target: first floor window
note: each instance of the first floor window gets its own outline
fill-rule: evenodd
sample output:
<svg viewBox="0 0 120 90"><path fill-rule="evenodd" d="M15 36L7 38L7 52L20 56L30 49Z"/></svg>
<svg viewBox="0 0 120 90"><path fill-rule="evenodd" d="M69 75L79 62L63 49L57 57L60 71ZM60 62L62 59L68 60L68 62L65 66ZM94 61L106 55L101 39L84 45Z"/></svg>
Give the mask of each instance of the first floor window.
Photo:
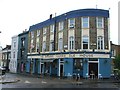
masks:
<svg viewBox="0 0 120 90"><path fill-rule="evenodd" d="M97 43L97 49L101 49L100 50L104 49L103 46L104 45L103 42L103 37L102 36L98 36Z"/></svg>
<svg viewBox="0 0 120 90"><path fill-rule="evenodd" d="M43 42L42 52L46 51L46 41Z"/></svg>
<svg viewBox="0 0 120 90"><path fill-rule="evenodd" d="M69 50L73 50L74 48L74 37L72 35L69 39Z"/></svg>
<svg viewBox="0 0 120 90"><path fill-rule="evenodd" d="M39 52L39 42L37 42L36 45L36 52Z"/></svg>
<svg viewBox="0 0 120 90"><path fill-rule="evenodd" d="M50 51L53 51L54 49L54 43L53 39L50 43Z"/></svg>
<svg viewBox="0 0 120 90"><path fill-rule="evenodd" d="M58 41L58 50L61 50L59 51L63 50L63 39L61 37Z"/></svg>
<svg viewBox="0 0 120 90"><path fill-rule="evenodd" d="M83 49L88 49L89 47L88 48L89 43L88 45L89 37L87 36L83 36Z"/></svg>

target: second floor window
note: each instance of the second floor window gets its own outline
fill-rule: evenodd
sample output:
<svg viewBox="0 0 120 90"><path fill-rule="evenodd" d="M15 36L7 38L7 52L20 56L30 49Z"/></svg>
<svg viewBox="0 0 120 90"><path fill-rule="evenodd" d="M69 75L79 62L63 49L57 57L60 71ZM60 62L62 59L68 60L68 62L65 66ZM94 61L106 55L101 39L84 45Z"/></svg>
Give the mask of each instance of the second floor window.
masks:
<svg viewBox="0 0 120 90"><path fill-rule="evenodd" d="M37 37L40 36L40 30L37 30Z"/></svg>
<svg viewBox="0 0 120 90"><path fill-rule="evenodd" d="M97 28L104 28L103 22L103 18L101 17L97 17Z"/></svg>
<svg viewBox="0 0 120 90"><path fill-rule="evenodd" d="M22 37L21 42L22 45L20 46L24 47L25 43L25 41Z"/></svg>
<svg viewBox="0 0 120 90"><path fill-rule="evenodd" d="M14 48L16 48L16 42L13 43Z"/></svg>
<svg viewBox="0 0 120 90"><path fill-rule="evenodd" d="M45 35L47 31L47 28L43 28L43 35Z"/></svg>
<svg viewBox="0 0 120 90"><path fill-rule="evenodd" d="M75 18L71 18L70 20L69 18L68 28L73 29L71 28L75 28Z"/></svg>
<svg viewBox="0 0 120 90"><path fill-rule="evenodd" d="M54 24L52 25L50 25L50 32L54 32Z"/></svg>
<svg viewBox="0 0 120 90"><path fill-rule="evenodd" d="M34 32L31 32L31 39L35 38L34 37Z"/></svg>
<svg viewBox="0 0 120 90"><path fill-rule="evenodd" d="M64 29L64 22L62 21L60 22L59 23L59 31Z"/></svg>
<svg viewBox="0 0 120 90"><path fill-rule="evenodd" d="M88 45L89 41L89 37L87 36L83 36L82 40L83 42L83 49L88 49L89 47L89 43Z"/></svg>
<svg viewBox="0 0 120 90"><path fill-rule="evenodd" d="M82 17L82 28L89 28L89 18L87 17Z"/></svg>
<svg viewBox="0 0 120 90"><path fill-rule="evenodd" d="M100 50L104 49L103 37L102 36L98 36L97 41L97 49L101 49Z"/></svg>
<svg viewBox="0 0 120 90"><path fill-rule="evenodd" d="M72 35L69 39L69 50L73 50L74 48L74 37Z"/></svg>

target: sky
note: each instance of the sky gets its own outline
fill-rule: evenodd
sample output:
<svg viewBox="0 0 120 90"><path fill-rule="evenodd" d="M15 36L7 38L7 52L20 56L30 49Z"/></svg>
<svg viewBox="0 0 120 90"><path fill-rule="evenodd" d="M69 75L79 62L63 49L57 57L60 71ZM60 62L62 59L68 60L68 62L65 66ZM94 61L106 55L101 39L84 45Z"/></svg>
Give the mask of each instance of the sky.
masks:
<svg viewBox="0 0 120 90"><path fill-rule="evenodd" d="M39 23L48 19L49 19L49 15L52 14L57 16L70 11L80 9L91 8L95 8L109 10L110 12L110 39L114 44L118 44L118 4L119 0L0 0L0 32L1 30L0 37L0 46L4 47L3 48L7 45L11 45L11 40L12 37L21 33L26 29L29 30L29 27L35 24Z"/></svg>

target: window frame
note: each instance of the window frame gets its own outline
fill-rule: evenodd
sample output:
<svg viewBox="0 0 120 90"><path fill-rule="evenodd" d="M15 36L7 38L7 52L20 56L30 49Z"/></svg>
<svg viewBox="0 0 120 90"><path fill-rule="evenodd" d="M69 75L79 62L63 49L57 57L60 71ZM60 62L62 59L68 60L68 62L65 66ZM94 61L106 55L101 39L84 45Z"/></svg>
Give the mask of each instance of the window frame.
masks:
<svg viewBox="0 0 120 90"><path fill-rule="evenodd" d="M98 50L104 50L104 39L103 36L99 36L97 37L97 48ZM99 47L101 47L99 48ZM100 46L99 46L100 45Z"/></svg>
<svg viewBox="0 0 120 90"><path fill-rule="evenodd" d="M104 18L102 17L97 17L97 23L96 21L97 25L97 28L104 28ZM103 20L101 21L103 22L99 22L99 19ZM101 26L98 25L101 24Z"/></svg>
<svg viewBox="0 0 120 90"><path fill-rule="evenodd" d="M89 17L82 17L82 28L89 28ZM87 18L87 22L84 22L84 19ZM87 23L87 27L83 25L85 24Z"/></svg>
<svg viewBox="0 0 120 90"><path fill-rule="evenodd" d="M58 43L58 50L61 51L63 50L63 38L59 38Z"/></svg>
<svg viewBox="0 0 120 90"><path fill-rule="evenodd" d="M37 37L41 36L40 35L40 30L37 30Z"/></svg>
<svg viewBox="0 0 120 90"><path fill-rule="evenodd" d="M74 50L75 48L75 40L74 36L70 36L69 39L69 50Z"/></svg>
<svg viewBox="0 0 120 90"><path fill-rule="evenodd" d="M59 31L63 30L64 28L64 22L62 21L60 22L59 23Z"/></svg>
<svg viewBox="0 0 120 90"><path fill-rule="evenodd" d="M89 49L89 36L83 36L82 39L82 49ZM84 44L84 39L87 39L87 43L85 43ZM87 44L87 48L83 48L86 46L83 45L86 45Z"/></svg>
<svg viewBox="0 0 120 90"><path fill-rule="evenodd" d="M43 41L42 50L42 52L45 52L46 50L46 41Z"/></svg>
<svg viewBox="0 0 120 90"><path fill-rule="evenodd" d="M43 30L43 34L44 36L47 32L47 27L44 27Z"/></svg>
<svg viewBox="0 0 120 90"><path fill-rule="evenodd" d="M50 32L54 33L55 25L53 24L51 25L50 26Z"/></svg>
<svg viewBox="0 0 120 90"><path fill-rule="evenodd" d="M75 28L75 18L70 18L70 19L68 19L68 28L71 29ZM73 21L72 20L73 20ZM72 22L71 22L72 21Z"/></svg>
<svg viewBox="0 0 120 90"><path fill-rule="evenodd" d="M52 40L50 41L50 45L49 49L50 51L54 51L54 41Z"/></svg>

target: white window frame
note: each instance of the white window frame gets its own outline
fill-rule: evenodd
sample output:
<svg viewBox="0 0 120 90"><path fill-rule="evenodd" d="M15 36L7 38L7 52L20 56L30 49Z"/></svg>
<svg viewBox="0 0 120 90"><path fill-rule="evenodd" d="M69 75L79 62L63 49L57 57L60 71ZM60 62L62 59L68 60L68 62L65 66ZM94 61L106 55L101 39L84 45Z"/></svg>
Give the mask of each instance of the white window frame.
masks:
<svg viewBox="0 0 120 90"><path fill-rule="evenodd" d="M42 52L45 52L46 50L46 41L43 41L42 50Z"/></svg>
<svg viewBox="0 0 120 90"><path fill-rule="evenodd" d="M89 17L83 17L82 18L82 28L89 28L89 22ZM84 19L87 18L88 20L87 22L84 22ZM87 27L84 27L84 24L88 23L86 24L88 24Z"/></svg>
<svg viewBox="0 0 120 90"><path fill-rule="evenodd" d="M50 51L54 51L54 41L52 40L50 41L50 45L49 49Z"/></svg>
<svg viewBox="0 0 120 90"><path fill-rule="evenodd" d="M86 49L89 49L89 36L83 36L82 39L82 45L82 49L84 49L84 44L86 43L83 42L84 40L83 39L87 38L88 40L88 48Z"/></svg>
<svg viewBox="0 0 120 90"><path fill-rule="evenodd" d="M51 25L50 26L50 32L54 33L55 25L53 24Z"/></svg>
<svg viewBox="0 0 120 90"><path fill-rule="evenodd" d="M68 27L69 29L75 28L75 18L71 18L68 20ZM72 20L73 20L73 21ZM72 22L71 22L72 21Z"/></svg>
<svg viewBox="0 0 120 90"><path fill-rule="evenodd" d="M37 37L36 42L36 52L38 52L39 48L39 37Z"/></svg>
<svg viewBox="0 0 120 90"><path fill-rule="evenodd" d="M43 28L43 35L45 35L47 31L47 27Z"/></svg>
<svg viewBox="0 0 120 90"><path fill-rule="evenodd" d="M58 43L58 50L61 51L63 50L63 38L59 38Z"/></svg>
<svg viewBox="0 0 120 90"><path fill-rule="evenodd" d="M31 46L30 44L31 51L32 53L32 49L34 48L34 42L32 38L31 41Z"/></svg>
<svg viewBox="0 0 120 90"><path fill-rule="evenodd" d="M73 36L70 36L68 42L69 40L69 50L74 50L75 46L75 40Z"/></svg>
<svg viewBox="0 0 120 90"><path fill-rule="evenodd" d="M37 37L40 36L40 30L37 30Z"/></svg>
<svg viewBox="0 0 120 90"><path fill-rule="evenodd" d="M102 17L97 17L97 28L104 28L104 18ZM102 18L102 22L98 22L100 18L101 20ZM101 24L101 27L99 27L99 24Z"/></svg>
<svg viewBox="0 0 120 90"><path fill-rule="evenodd" d="M13 53L13 59L15 59L16 55L15 54L15 50Z"/></svg>
<svg viewBox="0 0 120 90"><path fill-rule="evenodd" d="M100 50L104 50L104 40L103 36L98 36L97 39L97 49ZM99 47L100 44L100 49ZM102 44L101 42L102 40Z"/></svg>
<svg viewBox="0 0 120 90"><path fill-rule="evenodd" d="M34 37L34 31L32 31L31 34L31 39L35 38Z"/></svg>
<svg viewBox="0 0 120 90"><path fill-rule="evenodd" d="M60 22L59 23L59 31L63 30L64 28L64 22L62 21Z"/></svg>
<svg viewBox="0 0 120 90"><path fill-rule="evenodd" d="M16 48L16 41L14 41L13 44L14 48Z"/></svg>

